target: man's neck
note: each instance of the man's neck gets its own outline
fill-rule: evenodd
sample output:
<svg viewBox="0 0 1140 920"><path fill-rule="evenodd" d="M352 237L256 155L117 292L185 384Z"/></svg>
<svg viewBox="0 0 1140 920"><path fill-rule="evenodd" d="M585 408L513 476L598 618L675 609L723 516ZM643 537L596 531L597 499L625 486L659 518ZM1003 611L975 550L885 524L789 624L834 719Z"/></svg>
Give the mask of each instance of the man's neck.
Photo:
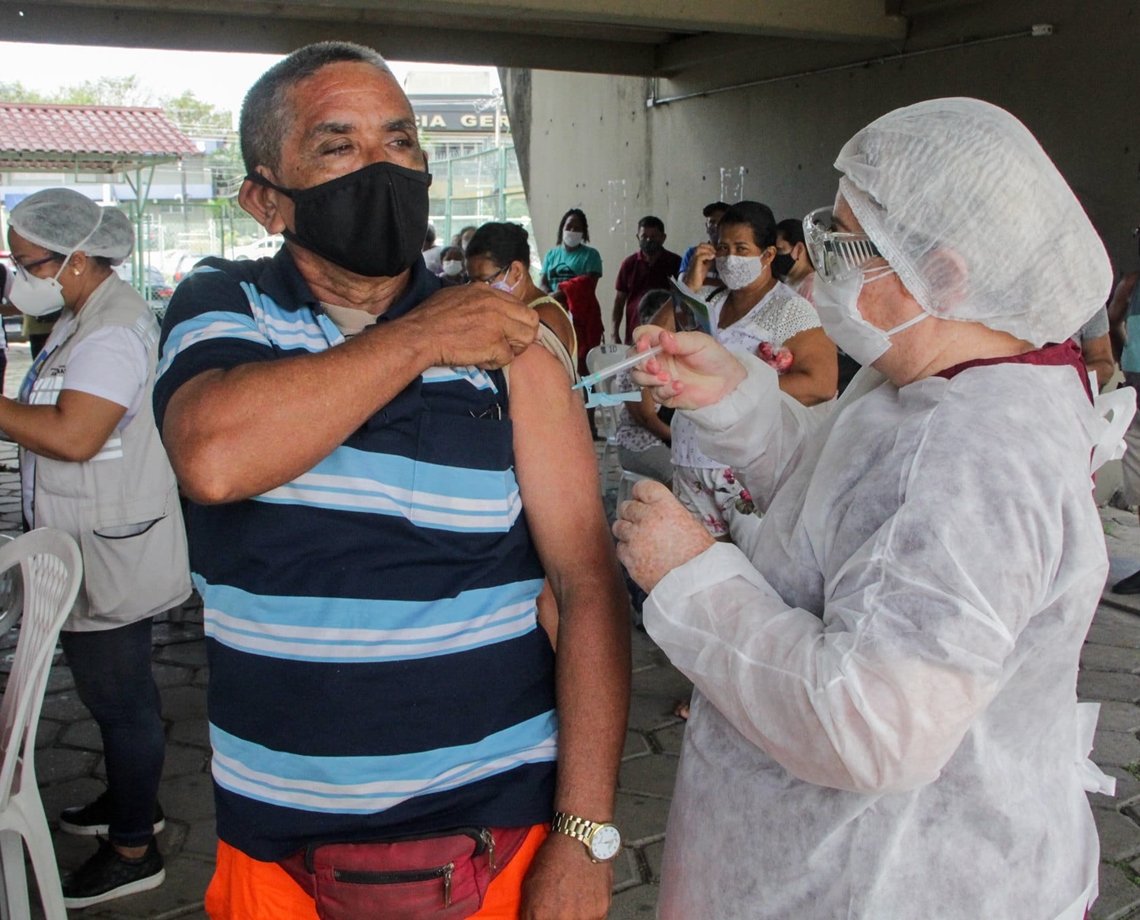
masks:
<svg viewBox="0 0 1140 920"><path fill-rule="evenodd" d="M411 268L396 276L372 278L358 275L332 263L304 248L288 242L297 268L315 296L322 302L347 308L363 310L373 315L383 315L406 290L411 277Z"/></svg>

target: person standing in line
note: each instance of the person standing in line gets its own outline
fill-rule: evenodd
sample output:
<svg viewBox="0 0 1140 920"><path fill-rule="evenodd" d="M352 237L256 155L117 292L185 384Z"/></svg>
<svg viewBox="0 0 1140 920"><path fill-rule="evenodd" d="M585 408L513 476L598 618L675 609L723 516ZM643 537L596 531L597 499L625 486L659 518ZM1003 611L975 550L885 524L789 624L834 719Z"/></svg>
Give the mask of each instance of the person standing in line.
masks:
<svg viewBox="0 0 1140 920"><path fill-rule="evenodd" d="M773 360L780 351L787 363L779 379L779 389L808 407L834 398L837 382L836 347L824 332L814 306L777 279L772 269L776 259L776 224L770 208L760 202L744 201L732 205L720 218L717 247L705 243L698 246L682 284L707 305L713 336L721 343L757 354L763 349ZM729 467L699 449L696 429L688 419L679 415L672 423L673 492L716 539L741 541L754 531L757 520L753 500ZM706 272L715 265L721 286L709 284Z"/></svg>
<svg viewBox="0 0 1140 920"><path fill-rule="evenodd" d="M582 276L600 278L603 272L602 260L597 250L589 246L589 231L587 217L581 209L571 208L565 213L560 221L555 245L544 255L540 285L544 291L555 292L561 283Z"/></svg>
<svg viewBox="0 0 1140 920"><path fill-rule="evenodd" d="M59 824L64 833L102 838L96 852L62 883L66 907L80 909L161 885L166 875L155 837L166 823L157 799L166 743L158 693L151 671L152 617L183 602L190 594L186 537L175 478L160 441L151 410L158 337L157 321L138 293L112 270L133 251L133 231L127 217L114 208L103 208L75 190L54 187L29 195L10 212L8 242L15 271L10 297L15 306L31 317L63 311L44 347L28 371L16 399L0 398L0 430L19 444L24 517L29 527L56 527L77 538L85 567L81 591L59 637L79 696L100 727L108 788L89 804L63 809Z"/></svg>
<svg viewBox="0 0 1140 920"><path fill-rule="evenodd" d="M449 246L442 250L440 263L441 271L437 274L444 286L465 285L470 280L466 272L464 255L462 249L458 246Z"/></svg>
<svg viewBox="0 0 1140 920"><path fill-rule="evenodd" d="M718 240L718 229L720 221L724 213L730 207L727 203L720 201L706 204L702 210L707 241L715 248ZM678 277L683 277L689 267L699 245L699 243L688 248L682 256L680 265L677 273ZM709 281L714 283L717 279L715 266L712 266L706 276Z"/></svg>
<svg viewBox="0 0 1140 920"><path fill-rule="evenodd" d="M652 289L668 289L671 279L679 273L680 256L664 248L666 235L664 223L657 217L648 214L639 221L637 235L639 250L623 260L618 272L612 318L612 336L615 343L631 344L633 329L637 326L638 305L643 295ZM622 332L623 320L626 326L624 336Z"/></svg>

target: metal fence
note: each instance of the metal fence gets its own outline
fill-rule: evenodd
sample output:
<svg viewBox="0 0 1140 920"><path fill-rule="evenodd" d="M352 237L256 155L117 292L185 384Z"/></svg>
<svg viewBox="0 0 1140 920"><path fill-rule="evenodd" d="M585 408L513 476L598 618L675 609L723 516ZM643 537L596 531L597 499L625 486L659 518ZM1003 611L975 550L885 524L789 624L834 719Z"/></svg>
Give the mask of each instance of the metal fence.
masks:
<svg viewBox="0 0 1140 920"><path fill-rule="evenodd" d="M471 225L478 226L489 221L512 221L520 224L530 231L531 222L514 146L509 145L432 163L433 182L430 191L430 218L437 231L437 241L446 246L461 229Z"/></svg>
<svg viewBox="0 0 1140 920"><path fill-rule="evenodd" d="M509 220L523 225L529 232L531 224L514 146L504 146L431 163L433 181L430 190L430 219L437 230L437 241L446 246L463 227L498 220ZM141 241L142 263L160 270L168 280L176 281L175 274L188 255L200 257L215 255L232 258L266 236L264 229L236 203L236 186L234 196L182 203L152 203L144 211Z"/></svg>

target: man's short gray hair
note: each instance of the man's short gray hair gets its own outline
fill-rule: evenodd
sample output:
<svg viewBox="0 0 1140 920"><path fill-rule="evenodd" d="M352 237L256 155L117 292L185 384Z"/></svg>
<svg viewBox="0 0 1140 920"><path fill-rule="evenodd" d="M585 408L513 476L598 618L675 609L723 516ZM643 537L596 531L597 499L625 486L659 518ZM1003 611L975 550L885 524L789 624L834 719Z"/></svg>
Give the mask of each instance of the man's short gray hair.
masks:
<svg viewBox="0 0 1140 920"><path fill-rule="evenodd" d="M243 102L239 123L241 151L247 173L253 173L258 165L264 165L276 171L279 166L284 135L291 123L291 114L287 109L286 95L293 86L325 66L339 62L361 62L369 64L390 75L391 71L383 57L371 48L349 42L329 41L307 45L295 51L265 72L248 91Z"/></svg>

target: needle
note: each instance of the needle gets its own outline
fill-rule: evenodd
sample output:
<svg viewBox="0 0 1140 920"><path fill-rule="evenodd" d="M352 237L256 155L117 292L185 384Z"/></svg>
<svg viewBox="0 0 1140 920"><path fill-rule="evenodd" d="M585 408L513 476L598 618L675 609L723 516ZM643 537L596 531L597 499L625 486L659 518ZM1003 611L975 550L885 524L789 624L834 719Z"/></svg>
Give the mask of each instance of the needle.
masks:
<svg viewBox="0 0 1140 920"><path fill-rule="evenodd" d="M662 345L657 345L643 352L630 352L626 358L595 373L588 375L571 388L575 389L590 387L619 373L626 369L635 365L662 351Z"/></svg>

